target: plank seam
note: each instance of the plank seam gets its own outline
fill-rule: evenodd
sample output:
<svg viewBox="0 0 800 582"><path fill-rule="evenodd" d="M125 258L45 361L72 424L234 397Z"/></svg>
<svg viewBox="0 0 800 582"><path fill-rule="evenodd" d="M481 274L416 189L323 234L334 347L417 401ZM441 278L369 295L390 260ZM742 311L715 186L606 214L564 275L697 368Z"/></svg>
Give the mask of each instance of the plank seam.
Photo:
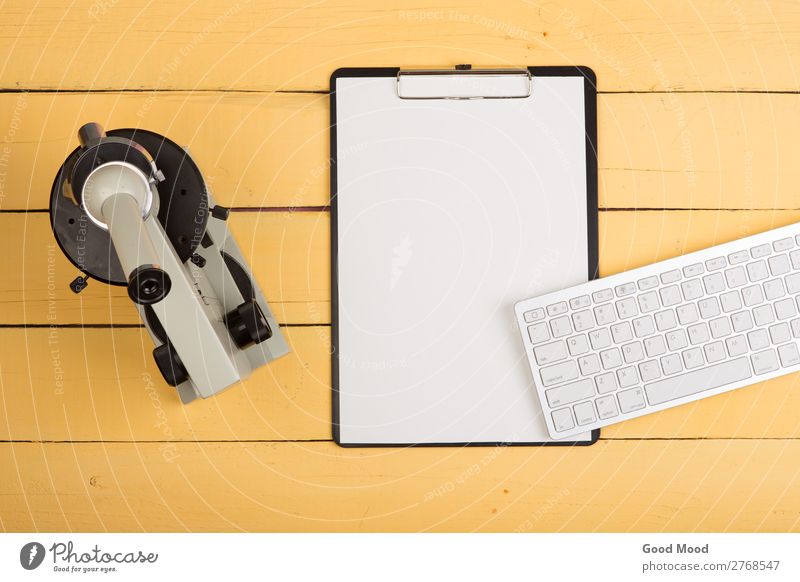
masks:
<svg viewBox="0 0 800 582"><path fill-rule="evenodd" d="M214 439L192 440L43 440L21 439L0 439L0 444L232 444L287 443L333 443L333 439L240 439L236 440ZM613 437L607 438L601 437L598 441L613 442L652 442L663 441L667 442L682 441L707 441L711 442L720 441L800 441L800 437ZM411 446L407 448L421 448ZM533 446L529 448L537 448Z"/></svg>

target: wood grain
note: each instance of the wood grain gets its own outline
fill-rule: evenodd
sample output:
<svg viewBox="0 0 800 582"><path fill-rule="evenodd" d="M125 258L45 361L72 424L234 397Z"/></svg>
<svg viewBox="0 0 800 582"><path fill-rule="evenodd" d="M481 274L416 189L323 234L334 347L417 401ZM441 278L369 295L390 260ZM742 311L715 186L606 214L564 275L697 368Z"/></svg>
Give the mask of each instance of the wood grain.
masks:
<svg viewBox="0 0 800 582"><path fill-rule="evenodd" d="M50 93L0 94L0 209L48 209L52 183L60 166L72 150L78 146L77 129L89 121L100 122L106 129L137 128L159 132L187 149L200 168L217 202L227 206L267 207L321 206L328 204L328 95L268 93L133 93L54 94Z"/></svg>
<svg viewBox="0 0 800 582"><path fill-rule="evenodd" d="M315 94L190 92L160 93L117 93L59 94L48 93L0 94L0 210L47 209L51 185L60 164L77 144L76 128L93 119L109 128L138 127L159 132L188 148L205 175L219 203L230 206L251 207L326 206L329 200L328 121L328 96ZM800 181L800 165L793 162L800 125L800 94L601 94L598 99L600 190L600 208L799 208L794 186Z"/></svg>
<svg viewBox="0 0 800 582"><path fill-rule="evenodd" d="M366 0L290 1L278 4L264 0L222 3L211 0L199 0L189 5L177 0L143 4L132 0L109 2L78 0L67 5L56 0L44 0L32 8L27 0L5 1L0 27L0 87L36 89L169 89L326 90L330 73L340 66L450 66L467 61L477 66L586 65L595 68L602 91L704 90L797 90L800 37L796 25L800 9L795 3L754 0L703 3L606 1L582 0L567 5L552 1L487 3L481 0L461 0L441 7L422 0L392 0L378 4Z"/></svg>
<svg viewBox="0 0 800 582"><path fill-rule="evenodd" d="M2 330L0 337L0 440L80 441L274 440L330 439L330 330L326 327L289 327L282 330L292 349L291 353L258 370L248 379L211 399L183 406L175 390L164 382L152 358L153 343L144 329L51 328Z"/></svg>
<svg viewBox="0 0 800 582"><path fill-rule="evenodd" d="M235 212L229 222L281 322L311 326L283 328L294 351L217 398L183 407L161 380L150 359L151 342L141 328L103 327L139 322L123 290L94 283L78 298L65 289L76 272L53 246L46 213L49 194L56 169L76 143L75 130L86 121L156 130L189 147L221 204L277 210L328 204L327 90L330 73L339 66L586 65L597 71L601 93L598 100L602 274L608 274L800 220L795 192L800 172L795 156L800 125L800 5L756 0L687 4L581 0L572 3L462 0L442 8L420 1L333 0L156 2L77 0L73 2L8 0L0 5L0 218L4 246L0 261L0 326L0 359L0 531L800 531L800 437L795 412L800 405L797 374L607 428L597 446L584 448L338 449L330 437L330 328L330 314L328 214L324 212Z"/></svg>
<svg viewBox="0 0 800 582"><path fill-rule="evenodd" d="M800 530L800 441L687 441L601 442L592 447L563 448L371 449L341 449L330 443L183 443L169 449L157 444L0 444L0 497L3 501L3 529L11 531L385 531L690 531L796 531Z"/></svg>
<svg viewBox="0 0 800 582"><path fill-rule="evenodd" d="M125 324L140 323L140 319L124 287L112 286L94 281L77 297L69 288L69 283L78 275L78 271L61 252L53 237L47 213L0 213L0 228L9 242L13 241L0 256L0 268L5 273L0 282L0 324ZM283 323L330 323L329 214L319 212L233 212L229 221L230 228L279 321Z"/></svg>
<svg viewBox="0 0 800 582"><path fill-rule="evenodd" d="M0 213L0 229L14 242L0 257L0 267L6 275L0 281L0 324L137 324L140 320L124 289L93 282L78 297L69 290L68 284L78 272L63 256L52 238L47 215L40 213ZM330 287L329 214L325 212L233 212L229 224L280 321L284 323L330 323ZM734 211L721 210L656 212L628 211L600 212L600 243L601 275L608 275L798 221L800 211Z"/></svg>
<svg viewBox="0 0 800 582"><path fill-rule="evenodd" d="M0 334L0 441L149 441L298 440L331 439L330 330L325 326L283 328L293 353L255 372L251 378L212 399L183 406L174 391L164 383L152 360L152 341L142 329L77 328L5 329ZM602 429L602 439L800 438L796 412L800 406L800 377L791 375Z"/></svg>

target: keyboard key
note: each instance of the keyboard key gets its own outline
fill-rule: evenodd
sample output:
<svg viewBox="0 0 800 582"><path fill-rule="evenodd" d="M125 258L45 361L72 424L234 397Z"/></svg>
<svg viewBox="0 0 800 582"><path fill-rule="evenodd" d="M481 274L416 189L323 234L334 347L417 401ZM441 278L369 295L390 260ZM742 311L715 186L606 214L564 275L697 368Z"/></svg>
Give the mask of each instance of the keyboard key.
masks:
<svg viewBox="0 0 800 582"><path fill-rule="evenodd" d="M618 315L620 319L624 319L633 317L638 315L638 310L636 304L636 300L630 297L616 302L616 310Z"/></svg>
<svg viewBox="0 0 800 582"><path fill-rule="evenodd" d="M594 406L592 402L588 401L577 404L573 407L578 426L584 426L593 423L596 421Z"/></svg>
<svg viewBox="0 0 800 582"><path fill-rule="evenodd" d="M630 324L627 322L621 322L611 326L611 332L614 342L618 344L629 341L633 338L633 333Z"/></svg>
<svg viewBox="0 0 800 582"><path fill-rule="evenodd" d="M701 366L705 363L702 348L698 347L691 348L682 352L682 356L684 365L687 370L697 368Z"/></svg>
<svg viewBox="0 0 800 582"><path fill-rule="evenodd" d="M741 297L738 291L731 291L720 295L720 301L723 313L729 313L741 309L742 307Z"/></svg>
<svg viewBox="0 0 800 582"><path fill-rule="evenodd" d="M635 385L639 383L638 375L635 367L628 367L617 370L617 377L619 386L623 388L629 387Z"/></svg>
<svg viewBox="0 0 800 582"><path fill-rule="evenodd" d="M578 366L573 360L563 362L546 367L540 369L540 376L545 387L569 381L578 378Z"/></svg>
<svg viewBox="0 0 800 582"><path fill-rule="evenodd" d="M669 375L681 372L683 369L681 358L679 354L670 354L661 358L660 361L664 375Z"/></svg>
<svg viewBox="0 0 800 582"><path fill-rule="evenodd" d="M536 344L541 343L550 339L549 329L546 323L542 322L537 324L528 326L528 332L530 340L532 344Z"/></svg>
<svg viewBox="0 0 800 582"><path fill-rule="evenodd" d="M553 412L552 415L553 424L557 432L561 432L575 428L571 410L570 408L565 408Z"/></svg>
<svg viewBox="0 0 800 582"><path fill-rule="evenodd" d="M800 250L796 250L789 253L790 259L793 269L800 269Z"/></svg>
<svg viewBox="0 0 800 582"><path fill-rule="evenodd" d="M603 303L608 301L614 298L613 290L609 289L605 289L593 293L592 298L595 303Z"/></svg>
<svg viewBox="0 0 800 582"><path fill-rule="evenodd" d="M785 277L785 283L787 291L791 294L795 294L800 292L800 273L794 273Z"/></svg>
<svg viewBox="0 0 800 582"><path fill-rule="evenodd" d="M536 361L540 366L556 362L567 358L567 349L564 341L557 341L534 348L534 353Z"/></svg>
<svg viewBox="0 0 800 582"><path fill-rule="evenodd" d="M615 287L615 292L618 297L624 297L632 294L636 292L636 285L631 282L630 283L626 283Z"/></svg>
<svg viewBox="0 0 800 582"><path fill-rule="evenodd" d="M704 271L703 265L700 263L696 263L683 268L683 275L688 278L695 277L701 275Z"/></svg>
<svg viewBox="0 0 800 582"><path fill-rule="evenodd" d="M579 356L589 351L590 347L586 335L571 336L567 341L568 350L571 356Z"/></svg>
<svg viewBox="0 0 800 582"><path fill-rule="evenodd" d="M769 346L769 337L767 332L761 328L747 333L747 339L752 351L760 350Z"/></svg>
<svg viewBox="0 0 800 582"><path fill-rule="evenodd" d="M590 306L591 300L588 295L583 295L569 300L569 302L571 309L576 310L584 308Z"/></svg>
<svg viewBox="0 0 800 582"><path fill-rule="evenodd" d="M586 376L595 374L600 371L601 367L599 357L595 354L589 354L578 358L578 364L582 375Z"/></svg>
<svg viewBox="0 0 800 582"><path fill-rule="evenodd" d="M748 283L747 274L744 268L740 266L737 266L725 271L725 277L728 288L734 288L742 286Z"/></svg>
<svg viewBox="0 0 800 582"><path fill-rule="evenodd" d="M780 361L782 367L794 366L800 364L800 355L796 343L784 344L778 348L778 353Z"/></svg>
<svg viewBox="0 0 800 582"><path fill-rule="evenodd" d="M734 332L741 332L749 330L753 328L753 322L751 313L745 310L734 314L731 317L732 324Z"/></svg>
<svg viewBox="0 0 800 582"><path fill-rule="evenodd" d="M564 314L568 311L568 307L566 302L560 302L547 306L547 314L552 317Z"/></svg>
<svg viewBox="0 0 800 582"><path fill-rule="evenodd" d="M762 244L752 248L750 251L752 258L757 259L765 257L772 253L772 247L768 244Z"/></svg>
<svg viewBox="0 0 800 582"><path fill-rule="evenodd" d="M600 352L600 356L603 368L606 370L612 369L618 367L622 365L622 358L620 352L618 348L613 348Z"/></svg>
<svg viewBox="0 0 800 582"><path fill-rule="evenodd" d="M755 307L752 311L753 318L756 326L761 326L768 325L774 322L775 320L773 309L770 304L766 304Z"/></svg>
<svg viewBox="0 0 800 582"><path fill-rule="evenodd" d="M754 372L759 375L775 371L779 366L778 358L774 349L770 349L754 354L750 357L753 367Z"/></svg>
<svg viewBox="0 0 800 582"><path fill-rule="evenodd" d="M719 303L716 297L708 297L698 301L698 307L702 318L707 319L718 316L721 312L720 311Z"/></svg>
<svg viewBox="0 0 800 582"><path fill-rule="evenodd" d="M655 291L651 291L639 295L637 299L638 300L639 310L643 313L648 313L659 310L660 306L658 296Z"/></svg>
<svg viewBox="0 0 800 582"><path fill-rule="evenodd" d="M594 318L590 310L584 310L572 314L573 325L576 332L581 332L593 328L595 324Z"/></svg>
<svg viewBox="0 0 800 582"><path fill-rule="evenodd" d="M791 330L792 328L792 333L794 338L800 338L800 318L793 320L790 322Z"/></svg>
<svg viewBox="0 0 800 582"><path fill-rule="evenodd" d="M700 319L699 313L694 302L679 306L676 311L680 325L687 325L695 322Z"/></svg>
<svg viewBox="0 0 800 582"><path fill-rule="evenodd" d="M638 339L655 333L655 327L652 316L646 315L648 316L640 317L632 321L634 333Z"/></svg>
<svg viewBox="0 0 800 582"><path fill-rule="evenodd" d="M656 326L659 331L665 331L673 328L677 326L677 322L675 312L671 309L670 309L656 313L654 317L655 318Z"/></svg>
<svg viewBox="0 0 800 582"><path fill-rule="evenodd" d="M693 395L747 379L752 376L747 358L743 357L736 359L697 369L682 375L666 378L645 386L648 402L653 406L681 398Z"/></svg>
<svg viewBox="0 0 800 582"><path fill-rule="evenodd" d="M697 324L689 326L687 329L689 341L692 345L696 345L708 342L709 340L709 331L706 322L702 322Z"/></svg>
<svg viewBox="0 0 800 582"><path fill-rule="evenodd" d="M641 342L636 341L625 345L622 348L623 357L626 363L633 363L644 359L644 351Z"/></svg>
<svg viewBox="0 0 800 582"><path fill-rule="evenodd" d="M723 360L726 358L726 352L724 344L720 341L717 341L704 346L704 351L707 362L712 364Z"/></svg>
<svg viewBox="0 0 800 582"><path fill-rule="evenodd" d="M773 248L775 252L780 252L788 250L794 247L794 242L792 238L789 237L773 242Z"/></svg>
<svg viewBox="0 0 800 582"><path fill-rule="evenodd" d="M595 318L598 326L602 326L607 325L616 321L616 313L612 304L605 304L594 308Z"/></svg>
<svg viewBox="0 0 800 582"><path fill-rule="evenodd" d="M728 351L728 355L731 357L735 357L744 354L749 351L747 340L743 335L736 335L725 340L725 344Z"/></svg>
<svg viewBox="0 0 800 582"><path fill-rule="evenodd" d="M616 400L613 395L608 395L596 399L595 402L599 418L604 420L618 416L619 412L617 407Z"/></svg>
<svg viewBox="0 0 800 582"><path fill-rule="evenodd" d="M787 342L791 339L791 332L787 323L779 323L769 327L769 332L772 343L776 345Z"/></svg>
<svg viewBox="0 0 800 582"><path fill-rule="evenodd" d="M725 257L718 257L713 259L707 260L705 263L706 269L709 271L713 271L721 269L727 266L727 263Z"/></svg>
<svg viewBox="0 0 800 582"><path fill-rule="evenodd" d="M593 349L598 350L605 348L611 345L612 341L608 328L604 328L588 332L589 340Z"/></svg>
<svg viewBox="0 0 800 582"><path fill-rule="evenodd" d="M555 338L563 337L569 335L573 332L569 316L563 316L551 320L550 322L552 335Z"/></svg>
<svg viewBox="0 0 800 582"><path fill-rule="evenodd" d="M744 250L732 253L728 255L728 260L731 265L734 265L749 261L750 257L748 251Z"/></svg>
<svg viewBox="0 0 800 582"><path fill-rule="evenodd" d="M617 383L616 376L613 372L608 372L610 373L601 374L595 377L595 381L598 393L603 394L615 391L618 387Z"/></svg>
<svg viewBox="0 0 800 582"><path fill-rule="evenodd" d="M670 307L678 304L682 302L681 294L678 285L672 285L667 287L666 287L659 290L661 301L664 307Z"/></svg>
<svg viewBox="0 0 800 582"><path fill-rule="evenodd" d="M769 274L765 260L760 260L754 262L748 263L746 269L747 267L748 276L751 282L757 282L768 278Z"/></svg>
<svg viewBox="0 0 800 582"><path fill-rule="evenodd" d="M709 328L713 339L718 339L731 334L732 330L731 323L728 317L720 317L709 322Z"/></svg>
<svg viewBox="0 0 800 582"><path fill-rule="evenodd" d="M775 279L767 281L763 284L765 297L769 302L782 297L786 294L782 279Z"/></svg>
<svg viewBox="0 0 800 582"><path fill-rule="evenodd" d="M764 300L763 291L760 285L753 285L742 289L742 296L745 307L750 307L762 303Z"/></svg>
<svg viewBox="0 0 800 582"><path fill-rule="evenodd" d="M666 334L666 340L668 348L672 351L682 349L688 345L686 333L683 329L677 329L671 331Z"/></svg>
<svg viewBox="0 0 800 582"><path fill-rule="evenodd" d="M769 269L772 276L780 276L790 272L791 268L788 256L785 254L781 254L769 258L768 261Z"/></svg>
<svg viewBox="0 0 800 582"><path fill-rule="evenodd" d="M666 344L663 336L658 335L658 336L651 337L644 340L645 351L648 357L655 357L666 353Z"/></svg>
<svg viewBox="0 0 800 582"><path fill-rule="evenodd" d="M703 296L704 292L700 279L692 279L692 280L681 282L681 289L683 293L683 296L686 301L693 301Z"/></svg>
<svg viewBox="0 0 800 582"><path fill-rule="evenodd" d="M679 281L681 278L681 272L676 269L675 270L671 270L661 274L660 278L663 285L665 285Z"/></svg>
<svg viewBox="0 0 800 582"><path fill-rule="evenodd" d="M646 405L643 389L639 388L633 388L635 389L620 392L617 394L621 411L624 413L628 413L643 409Z"/></svg>
<svg viewBox="0 0 800 582"><path fill-rule="evenodd" d="M715 294L723 291L726 289L724 276L720 273L713 273L703 277L703 284L706 290L707 294Z"/></svg>
<svg viewBox="0 0 800 582"><path fill-rule="evenodd" d="M639 290L644 291L652 289L659 285L659 280L657 276L652 276L644 278L638 281Z"/></svg>
<svg viewBox="0 0 800 582"><path fill-rule="evenodd" d="M786 298L776 302L773 305L777 320L783 320L790 319L796 316L797 312L794 301L790 298Z"/></svg>
<svg viewBox="0 0 800 582"><path fill-rule="evenodd" d="M526 323L532 323L543 319L545 316L544 310L540 308L524 312L524 319Z"/></svg>
<svg viewBox="0 0 800 582"><path fill-rule="evenodd" d="M595 396L595 389L593 379L582 379L582 380L546 390L545 393L549 406L552 408L569 404Z"/></svg>
<svg viewBox="0 0 800 582"><path fill-rule="evenodd" d="M643 382L647 382L661 378L661 373L659 363L655 360L649 360L639 364L639 372Z"/></svg>

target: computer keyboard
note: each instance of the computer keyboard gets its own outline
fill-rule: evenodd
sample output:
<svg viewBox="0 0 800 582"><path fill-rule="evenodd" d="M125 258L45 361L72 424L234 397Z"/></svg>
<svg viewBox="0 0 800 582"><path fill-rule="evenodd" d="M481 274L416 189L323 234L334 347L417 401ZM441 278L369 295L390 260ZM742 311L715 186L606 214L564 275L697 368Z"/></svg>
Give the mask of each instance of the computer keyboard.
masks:
<svg viewBox="0 0 800 582"><path fill-rule="evenodd" d="M800 370L800 316L800 227L798 223L520 302L514 308L550 435L557 440Z"/></svg>

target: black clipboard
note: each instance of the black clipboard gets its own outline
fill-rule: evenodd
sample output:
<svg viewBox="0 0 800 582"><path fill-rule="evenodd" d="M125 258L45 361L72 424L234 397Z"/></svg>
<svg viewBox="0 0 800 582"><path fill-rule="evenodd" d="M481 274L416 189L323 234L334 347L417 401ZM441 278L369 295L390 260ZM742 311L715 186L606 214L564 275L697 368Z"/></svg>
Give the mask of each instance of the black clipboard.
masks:
<svg viewBox="0 0 800 582"><path fill-rule="evenodd" d="M411 99L451 99L453 96L401 95L403 75L474 75L497 74L505 70L476 70L467 65L460 65L452 70L418 71L405 71L396 67L374 68L342 68L335 71L330 78L330 154L331 270L331 313L332 431L334 440L339 446L351 448L374 447L481 446L582 446L594 444L599 438L600 431L596 429L591 432L591 439L583 441L558 441L552 440L537 442L475 441L411 442L344 442L341 433L340 371L341 367L340 354L339 241L339 196L337 121L337 81L350 78L362 78L389 77L397 80L397 93L399 97ZM526 74L530 80L543 77L579 77L583 79L584 99L586 202L586 220L588 260L586 270L589 280L597 278L599 266L598 235L598 183L596 75L589 67L572 67L558 66L552 67L532 66L513 72ZM470 96L456 96L455 99L504 98L501 96ZM523 98L530 96L523 88L509 98Z"/></svg>

